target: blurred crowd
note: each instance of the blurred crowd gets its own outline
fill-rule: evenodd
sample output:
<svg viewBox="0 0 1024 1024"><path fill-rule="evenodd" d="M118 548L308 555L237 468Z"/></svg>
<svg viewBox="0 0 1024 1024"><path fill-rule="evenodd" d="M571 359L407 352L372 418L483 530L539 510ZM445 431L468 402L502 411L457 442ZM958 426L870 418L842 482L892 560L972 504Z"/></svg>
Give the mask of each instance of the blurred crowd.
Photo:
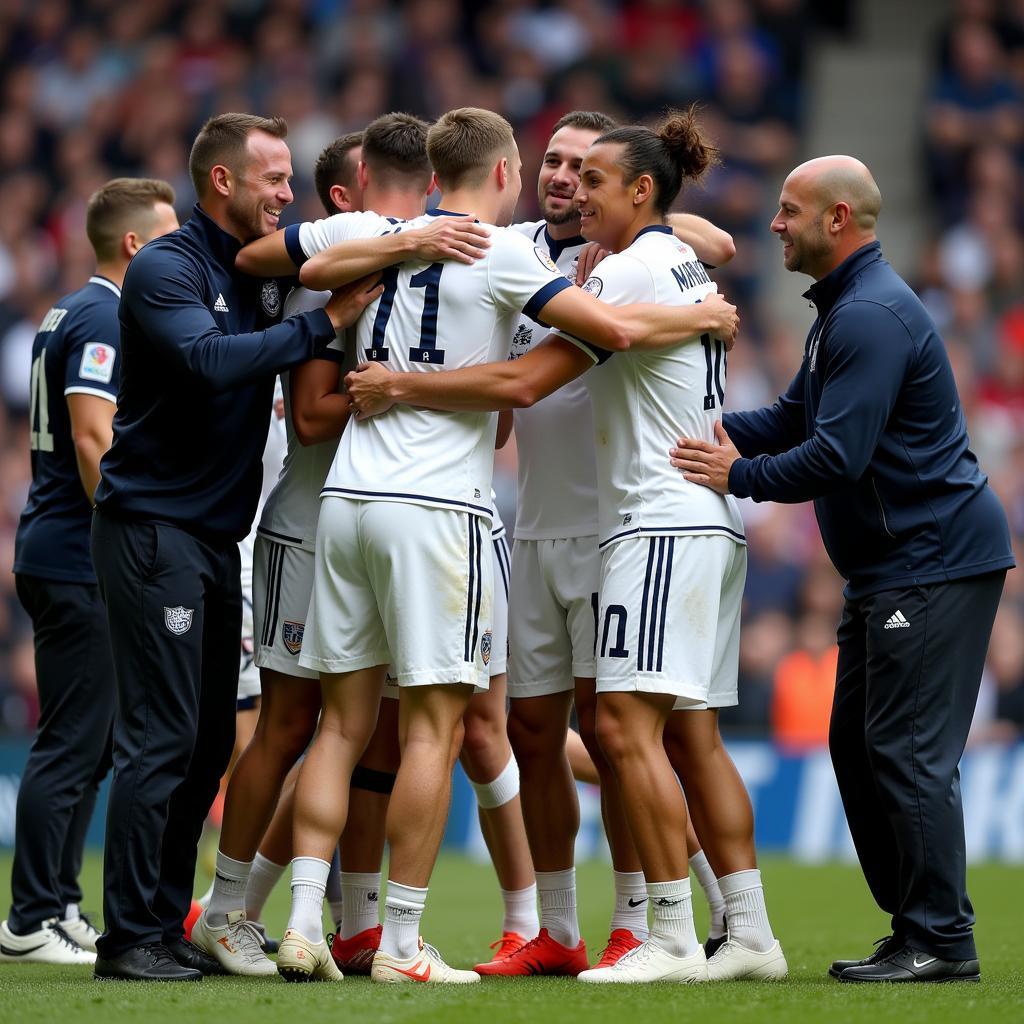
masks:
<svg viewBox="0 0 1024 1024"><path fill-rule="evenodd" d="M194 198L186 170L189 143L207 116L228 109L286 117L295 173L295 201L284 222L321 216L310 174L324 144L393 108L430 118L461 105L484 106L505 113L517 130L527 183L532 180L553 122L568 109L600 109L626 121L650 120L666 107L698 100L724 160L702 188L682 196L683 207L702 213L734 234L738 256L717 275L722 289L743 310L743 340L730 356L728 405L742 409L769 402L788 382L799 362L804 337L769 318L761 300L766 261L779 258L766 230L782 175L798 161L808 93L804 66L821 33L849 33L857 0L507 0L491 3L450 0L10 0L0 7L0 183L7 205L0 226L0 580L0 734L30 731L36 717L31 636L12 589L13 536L29 477L27 425L30 348L37 324L58 296L82 285L93 259L83 231L85 200L114 173L164 177L177 189L179 216L187 217ZM1020 0L958 0L934 47L933 82L918 124L922 145L920 176L934 219L915 282L949 344L976 449L1007 507L1018 543L1024 534L1024 5ZM746 504L750 561L741 662L741 704L722 720L737 735L772 735L794 750L823 744L834 679L841 584L820 547L811 508ZM1024 583L1012 572L996 628L976 726L978 737L1016 738L1024 729ZM495 485L511 523L514 486L514 444L500 454ZM524 187L518 216L537 217L533 189Z"/></svg>

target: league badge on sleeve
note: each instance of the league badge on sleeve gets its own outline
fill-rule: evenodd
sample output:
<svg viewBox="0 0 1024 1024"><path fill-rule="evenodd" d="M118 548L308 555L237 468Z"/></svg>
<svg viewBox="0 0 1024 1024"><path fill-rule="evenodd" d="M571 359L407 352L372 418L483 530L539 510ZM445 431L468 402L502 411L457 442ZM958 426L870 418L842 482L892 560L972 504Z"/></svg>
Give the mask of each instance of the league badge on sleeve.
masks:
<svg viewBox="0 0 1024 1024"><path fill-rule="evenodd" d="M590 276L582 286L582 290L596 297L598 297L603 289L603 282L601 278L594 276Z"/></svg>
<svg viewBox="0 0 1024 1024"><path fill-rule="evenodd" d="M103 343L96 342L87 344L84 348L79 370L79 378L107 384L111 382L117 353L113 347Z"/></svg>
<svg viewBox="0 0 1024 1024"><path fill-rule="evenodd" d="M281 309L281 299L278 285L275 280L268 280L263 283L261 291L261 302L264 312L271 317L276 317Z"/></svg>
<svg viewBox="0 0 1024 1024"><path fill-rule="evenodd" d="M558 268L548 253L544 251L539 247L534 246L534 251L538 259L542 266L555 273L559 273Z"/></svg>

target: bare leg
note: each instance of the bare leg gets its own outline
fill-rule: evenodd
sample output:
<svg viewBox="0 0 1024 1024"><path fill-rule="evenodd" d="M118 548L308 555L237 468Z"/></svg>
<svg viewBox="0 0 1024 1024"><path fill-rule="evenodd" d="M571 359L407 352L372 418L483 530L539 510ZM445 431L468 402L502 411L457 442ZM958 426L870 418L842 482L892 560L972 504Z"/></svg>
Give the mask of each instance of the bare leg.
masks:
<svg viewBox="0 0 1024 1024"><path fill-rule="evenodd" d="M574 779L578 782L594 785L599 785L599 775L592 759L579 733L570 728L567 733L566 740L566 752Z"/></svg>

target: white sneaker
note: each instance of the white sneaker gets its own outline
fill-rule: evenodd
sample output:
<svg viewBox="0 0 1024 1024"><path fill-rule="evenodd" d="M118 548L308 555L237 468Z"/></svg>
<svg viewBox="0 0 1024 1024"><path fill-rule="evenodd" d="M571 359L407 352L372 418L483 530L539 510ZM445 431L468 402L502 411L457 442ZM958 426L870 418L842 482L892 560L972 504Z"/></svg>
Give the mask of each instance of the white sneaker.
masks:
<svg viewBox="0 0 1024 1024"><path fill-rule="evenodd" d="M687 957L677 957L665 951L648 940L625 954L613 966L582 971L577 977L579 981L587 983L617 983L638 984L656 982L695 983L708 981L708 967L703 948L699 947L695 953Z"/></svg>
<svg viewBox="0 0 1024 1024"><path fill-rule="evenodd" d="M41 963L55 965L94 965L97 955L81 947L54 918L45 922L40 929L23 936L16 935L9 930L6 920L0 922L0 963Z"/></svg>
<svg viewBox="0 0 1024 1024"><path fill-rule="evenodd" d="M777 939L769 950L762 952L752 950L744 946L734 939L729 938L708 961L708 972L710 981L739 980L743 979L773 981L784 980L788 975L788 965Z"/></svg>
<svg viewBox="0 0 1024 1024"><path fill-rule="evenodd" d="M100 931L94 927L88 916L81 915L77 918L72 920L65 920L58 922L62 929L85 950L94 953L96 952L96 941L100 936Z"/></svg>
<svg viewBox="0 0 1024 1024"><path fill-rule="evenodd" d="M216 960L229 974L244 976L273 976L277 970L273 962L265 955L257 928L247 920L244 911L232 911L227 916L227 924L222 927L212 927L207 920L208 910L204 910L193 926L191 937L192 943Z"/></svg>
<svg viewBox="0 0 1024 1024"><path fill-rule="evenodd" d="M374 956L369 976L373 982L390 984L415 982L424 983L470 984L480 982L480 975L473 971L454 969L445 963L436 948L426 943L420 937L418 953L407 959L397 958L378 950Z"/></svg>
<svg viewBox="0 0 1024 1024"><path fill-rule="evenodd" d="M283 979L290 982L319 981L343 981L343 975L332 958L329 943L325 940L314 943L294 929L287 929L282 939L278 954L276 969Z"/></svg>

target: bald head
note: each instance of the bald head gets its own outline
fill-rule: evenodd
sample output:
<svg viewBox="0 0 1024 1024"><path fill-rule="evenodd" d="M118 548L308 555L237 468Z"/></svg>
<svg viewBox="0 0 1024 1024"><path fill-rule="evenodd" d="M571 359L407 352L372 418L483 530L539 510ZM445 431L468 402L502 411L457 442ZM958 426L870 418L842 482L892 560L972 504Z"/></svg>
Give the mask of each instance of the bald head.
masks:
<svg viewBox="0 0 1024 1024"><path fill-rule="evenodd" d="M814 158L798 166L786 177L780 197L780 208L770 228L783 242L786 269L803 272L819 280L860 247L875 240L875 227L881 206L880 192L868 168L859 160L844 154Z"/></svg>
<svg viewBox="0 0 1024 1024"><path fill-rule="evenodd" d="M806 194L817 199L820 212L840 202L846 203L850 208L851 217L858 228L865 231L873 231L881 208L881 196L878 187L866 165L855 158L843 155L831 155L810 160L796 167L787 178L787 184L803 185L807 190Z"/></svg>

